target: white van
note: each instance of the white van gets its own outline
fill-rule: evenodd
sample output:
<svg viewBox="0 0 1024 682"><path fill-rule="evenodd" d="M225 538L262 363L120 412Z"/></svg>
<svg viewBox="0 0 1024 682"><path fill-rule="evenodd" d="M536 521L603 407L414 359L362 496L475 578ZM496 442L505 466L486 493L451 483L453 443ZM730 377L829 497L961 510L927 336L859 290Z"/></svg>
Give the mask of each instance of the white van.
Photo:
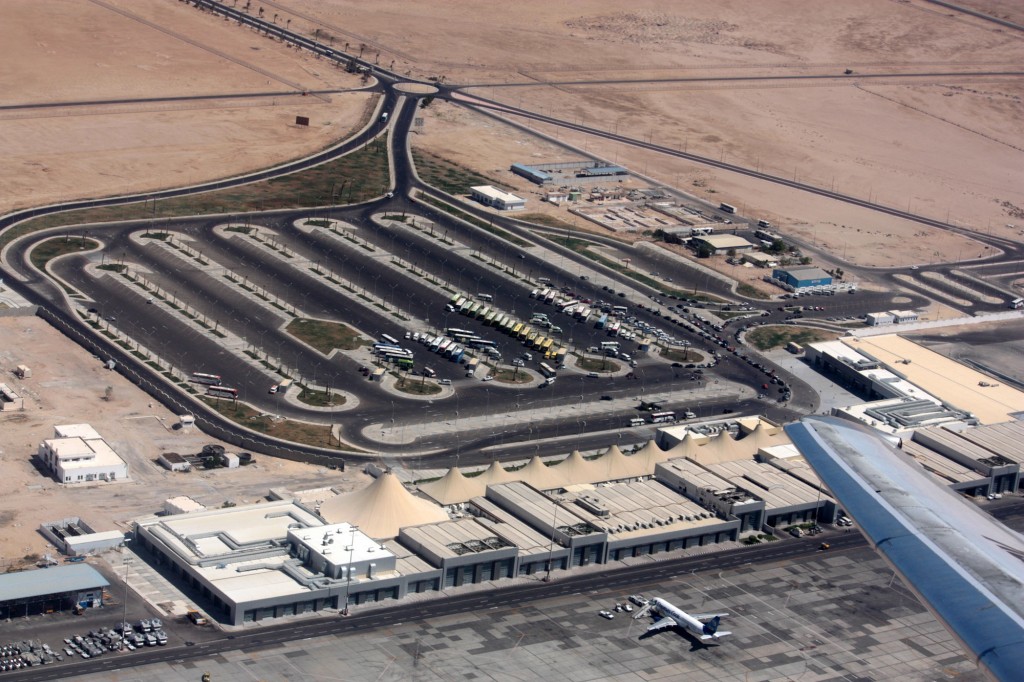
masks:
<svg viewBox="0 0 1024 682"><path fill-rule="evenodd" d="M588 378L599 378L600 375L596 372L589 372L587 375Z"/></svg>

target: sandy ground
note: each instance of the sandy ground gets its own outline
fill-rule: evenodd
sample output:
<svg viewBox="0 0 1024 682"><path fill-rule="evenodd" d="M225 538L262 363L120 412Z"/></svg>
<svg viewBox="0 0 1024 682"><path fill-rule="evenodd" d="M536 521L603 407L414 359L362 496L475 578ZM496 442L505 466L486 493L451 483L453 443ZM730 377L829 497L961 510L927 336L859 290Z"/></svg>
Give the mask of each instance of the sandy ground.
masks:
<svg viewBox="0 0 1024 682"><path fill-rule="evenodd" d="M101 363L37 317L0 317L0 338L5 339L0 354L0 380L27 398L25 412L0 412L0 460L4 473L0 483L0 570L27 564L23 557L56 552L37 531L40 524L78 515L96 530L126 530L134 518L162 511L164 499L186 494L212 509L228 501L238 504L258 501L272 488L283 487L296 491L331 486L347 491L366 485L370 479L355 468L343 472L257 455L256 462L248 467L179 473L168 472L155 462L163 451L194 455L206 444L218 442L195 430L188 433L172 428L178 419L126 380L102 367ZM90 423L129 464L131 481L63 487L32 464L40 442L52 437L55 424ZM13 375L13 368L22 363L32 368L32 377L21 381ZM112 387L112 400L101 400L107 386Z"/></svg>
<svg viewBox="0 0 1024 682"><path fill-rule="evenodd" d="M74 198L143 191L198 182L258 169L320 149L346 136L360 122L369 96L361 92L302 97L303 90L360 88L359 79L313 57L172 0L141 3L124 0L55 0L41 4L32 0L6 0L0 32L0 105L20 107L0 112L0 153L6 161L0 168L0 211ZM111 101L167 97L202 97L246 93L268 96L241 100L193 99L178 102L116 103ZM79 101L111 102L88 107L29 108L37 104ZM310 117L309 128L293 125L297 114Z"/></svg>
<svg viewBox="0 0 1024 682"><path fill-rule="evenodd" d="M1017 78L962 77L894 78L882 82L857 79L860 74L1015 70L1024 55L1024 40L1014 32L920 2L818 3L810 14L805 3L783 0L760 2L693 2L674 9L655 2L633 2L628 10L609 0L581 4L525 2L502 8L500 20L481 22L480 3L438 2L423 7L385 0L368 13L349 0L295 0L285 4L336 25L344 15L347 35L381 54L381 63L406 61L416 74L442 76L449 82L497 83L579 79L816 74L838 75L852 67L854 75L826 82L712 83L486 88L475 92L561 117L807 182L994 234L1019 237L1024 220L1024 191L1019 183L1024 145L1024 89ZM981 245L912 224L760 182L608 143L560 133L561 137L668 184L740 206L753 216L769 218L785 231L860 265L894 265L983 256ZM482 172L513 162L503 144L490 149L469 129L457 145L449 131L430 141L435 130L428 127L420 144L447 151ZM1006 2L977 0L972 6L1007 14ZM520 147L517 158L537 152ZM479 137L495 138L492 131L482 130Z"/></svg>

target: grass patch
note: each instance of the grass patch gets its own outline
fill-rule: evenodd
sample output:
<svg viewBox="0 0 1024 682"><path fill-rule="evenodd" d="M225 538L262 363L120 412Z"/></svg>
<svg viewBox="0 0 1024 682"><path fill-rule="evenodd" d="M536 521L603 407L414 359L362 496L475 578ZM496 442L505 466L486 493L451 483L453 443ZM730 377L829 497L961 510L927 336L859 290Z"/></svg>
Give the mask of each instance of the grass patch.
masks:
<svg viewBox="0 0 1024 682"><path fill-rule="evenodd" d="M500 381L505 383L520 384L528 384L532 382L532 377L526 372L517 368L507 369L509 368L494 368L490 373L496 381Z"/></svg>
<svg viewBox="0 0 1024 682"><path fill-rule="evenodd" d="M325 228L331 227L331 221L324 219L307 219L304 223L304 225Z"/></svg>
<svg viewBox="0 0 1024 682"><path fill-rule="evenodd" d="M770 300L771 296L768 294L748 283L740 283L737 287L737 294L748 298L752 298L762 300Z"/></svg>
<svg viewBox="0 0 1024 682"><path fill-rule="evenodd" d="M286 327L286 331L314 348L324 355L330 354L335 348L345 350L352 350L370 343L367 339L361 337L349 327L340 323L304 318L299 318L291 321Z"/></svg>
<svg viewBox="0 0 1024 682"><path fill-rule="evenodd" d="M322 447L340 447L338 441L332 437L330 425L315 424L290 420L276 420L255 410L240 402L201 396L201 399L221 415L252 430L287 441ZM353 450L346 445L346 450Z"/></svg>
<svg viewBox="0 0 1024 682"><path fill-rule="evenodd" d="M30 258L33 265L41 270L45 268L46 264L52 259L63 255L96 249L100 246L97 241L85 238L56 237L45 241L39 244L32 249Z"/></svg>
<svg viewBox="0 0 1024 682"><path fill-rule="evenodd" d="M345 396L334 392L320 391L316 391L302 385L300 392L297 397L299 401L311 406L320 407L337 407L345 404L346 400Z"/></svg>
<svg viewBox="0 0 1024 682"><path fill-rule="evenodd" d="M15 239L38 230L56 226L143 219L157 220L170 217L262 211L275 209L358 203L380 195L390 182L386 138L380 138L363 148L327 163L280 177L230 188L165 199L146 200L124 205L81 209L42 216L22 222L0 235L0 248ZM338 187L342 188L331 201L331 195Z"/></svg>
<svg viewBox="0 0 1024 682"><path fill-rule="evenodd" d="M760 350L768 350L786 345L791 342L801 344L823 341L833 340L839 337L839 333L804 327L786 326L762 326L746 334L746 339Z"/></svg>
<svg viewBox="0 0 1024 682"><path fill-rule="evenodd" d="M464 166L426 151L414 148L412 153L417 172L425 183L452 195L469 194L471 186L500 184L500 182L476 172Z"/></svg>
<svg viewBox="0 0 1024 682"><path fill-rule="evenodd" d="M425 378L415 379L411 379L397 374L396 389L404 393L415 395L434 395L440 393L442 389L439 385L433 382L426 382Z"/></svg>
<svg viewBox="0 0 1024 682"><path fill-rule="evenodd" d="M618 372L621 366L616 362L607 357L599 359L589 358L579 359L576 364L582 370L600 372Z"/></svg>
<svg viewBox="0 0 1024 682"><path fill-rule="evenodd" d="M517 215L516 219L522 221L560 229L572 230L576 229L574 225L549 215L541 213L530 213L526 214Z"/></svg>
<svg viewBox="0 0 1024 682"><path fill-rule="evenodd" d="M704 358L702 354L693 350L661 349L660 356L673 362L690 363L697 363L702 362Z"/></svg>

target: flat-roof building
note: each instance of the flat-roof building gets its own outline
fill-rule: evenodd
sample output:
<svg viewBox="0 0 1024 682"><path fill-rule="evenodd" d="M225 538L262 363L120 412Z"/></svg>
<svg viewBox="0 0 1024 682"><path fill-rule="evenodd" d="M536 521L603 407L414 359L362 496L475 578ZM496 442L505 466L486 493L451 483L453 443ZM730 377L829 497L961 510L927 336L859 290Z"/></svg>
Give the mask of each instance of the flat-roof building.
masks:
<svg viewBox="0 0 1024 682"><path fill-rule="evenodd" d="M735 235L725 234L710 234L702 236L693 236L691 241L699 247L703 245L711 249L715 255L728 253L730 251L748 251L753 249L753 244L741 237Z"/></svg>
<svg viewBox="0 0 1024 682"><path fill-rule="evenodd" d="M39 446L38 455L45 465L52 471L59 483L74 484L96 481L110 482L128 479L129 467L90 425L86 424L54 426L55 438L44 441Z"/></svg>
<svg viewBox="0 0 1024 682"><path fill-rule="evenodd" d="M471 199L480 203L486 206L495 208L501 210L517 210L525 208L526 200L511 193L499 189L489 185L485 186L477 186L471 187Z"/></svg>
<svg viewBox="0 0 1024 682"><path fill-rule="evenodd" d="M70 610L78 605L93 607L102 606L103 589L110 584L93 566L83 563L41 569L0 574L0 618L8 620L46 613L52 611Z"/></svg>
<svg viewBox="0 0 1024 682"><path fill-rule="evenodd" d="M24 398L18 394L12 389L5 384L0 383L0 411L16 411L24 409Z"/></svg>
<svg viewBox="0 0 1024 682"><path fill-rule="evenodd" d="M765 502L765 524L775 527L791 524L814 521L828 523L834 522L837 512L835 502L820 490L807 485L770 465L749 460L739 460L706 466L708 469L742 490Z"/></svg>

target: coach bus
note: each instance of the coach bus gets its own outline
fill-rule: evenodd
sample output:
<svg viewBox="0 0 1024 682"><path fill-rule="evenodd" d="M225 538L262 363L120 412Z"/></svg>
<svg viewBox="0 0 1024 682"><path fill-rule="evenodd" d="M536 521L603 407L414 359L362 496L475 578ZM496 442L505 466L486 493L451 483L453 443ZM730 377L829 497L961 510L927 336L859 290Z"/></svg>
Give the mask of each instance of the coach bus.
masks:
<svg viewBox="0 0 1024 682"><path fill-rule="evenodd" d="M651 423L663 423L675 421L675 413L671 411L667 411L663 412L654 412L650 414Z"/></svg>
<svg viewBox="0 0 1024 682"><path fill-rule="evenodd" d="M539 368L540 366L540 372L547 378L553 377L556 375L556 371L552 367L546 363L541 362Z"/></svg>
<svg viewBox="0 0 1024 682"><path fill-rule="evenodd" d="M196 383L211 385L218 385L222 383L222 377L219 375L210 374L199 372L193 372L191 380Z"/></svg>
<svg viewBox="0 0 1024 682"><path fill-rule="evenodd" d="M238 394L238 390L234 388L230 388L217 385L216 386L210 385L207 390L207 394L211 396L222 397L226 397L236 399Z"/></svg>

